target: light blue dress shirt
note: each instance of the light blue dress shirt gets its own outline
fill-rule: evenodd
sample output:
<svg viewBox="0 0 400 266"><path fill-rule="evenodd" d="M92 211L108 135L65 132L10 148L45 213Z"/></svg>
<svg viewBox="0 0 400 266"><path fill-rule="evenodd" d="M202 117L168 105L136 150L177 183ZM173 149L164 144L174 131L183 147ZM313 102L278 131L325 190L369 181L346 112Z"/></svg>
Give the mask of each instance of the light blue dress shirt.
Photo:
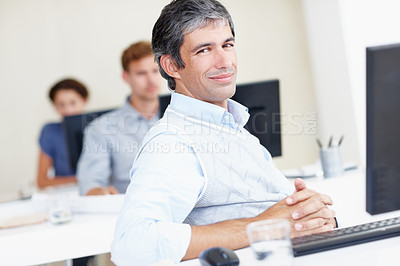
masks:
<svg viewBox="0 0 400 266"><path fill-rule="evenodd" d="M192 147L178 135L170 134L162 134L151 139L136 159L131 170L131 182L127 190L125 200L117 222L112 248L112 260L118 265L148 265L166 258L179 262L186 253L191 237L191 229L190 225L182 223L193 209L201 196L206 182L201 164ZM241 131L248 119L249 115L245 107L231 100L228 100L228 110L212 104L194 99L177 93L173 93L169 109L176 111L186 116L222 127L226 130L236 130ZM269 154L264 148L266 161L272 160ZM174 147L169 149L163 149L163 147Z"/></svg>
<svg viewBox="0 0 400 266"><path fill-rule="evenodd" d="M107 187L111 185L115 187L120 193L125 193L130 181L130 177L129 173L130 169L144 137L148 131L159 119L158 114L149 120L143 117L130 103L130 98L128 97L123 105L119 108L113 111L107 113L94 120L85 128L82 151L77 166L77 177L81 195L85 194L91 189L97 187Z"/></svg>

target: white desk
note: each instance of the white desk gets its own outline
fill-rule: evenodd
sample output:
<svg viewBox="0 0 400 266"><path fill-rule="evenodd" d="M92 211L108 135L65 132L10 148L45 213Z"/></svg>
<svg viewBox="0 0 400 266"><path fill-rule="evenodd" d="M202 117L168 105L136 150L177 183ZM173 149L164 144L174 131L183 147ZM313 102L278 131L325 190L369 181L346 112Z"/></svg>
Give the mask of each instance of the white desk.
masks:
<svg viewBox="0 0 400 266"><path fill-rule="evenodd" d="M55 226L47 222L41 224L5 230L0 230L0 239L1 263L5 265L33 265L110 252L110 248L117 216L116 214L92 214L90 215L75 215L70 223L63 225ZM330 195L333 199L336 212L341 227L349 226L365 222L400 216L400 211L380 215L372 216L365 212L365 175L360 172L353 172L343 177L324 180L306 180L309 187ZM400 250L400 237L392 238L310 255L295 258L295 266L346 265L382 265L382 261L387 265L400 265L397 254ZM17 210L24 212L32 208L28 200L0 204L0 219L4 217L8 212ZM241 261L240 265L254 266L256 262L250 249L246 248L236 251ZM185 266L200 265L198 259L179 263Z"/></svg>
<svg viewBox="0 0 400 266"><path fill-rule="evenodd" d="M0 229L0 251L1 255L0 262L3 265L30 265L43 264L58 261L110 252L110 245L113 237L114 229L117 217L117 213L111 214L74 214L71 222L61 225L53 225L49 222L45 222L40 224L8 229ZM37 202L28 200L4 203L0 204L0 219L16 215L27 214L37 211Z"/></svg>
<svg viewBox="0 0 400 266"><path fill-rule="evenodd" d="M398 211L372 216L366 212L365 174L360 171L353 171L342 177L333 178L322 180L313 179L306 182L307 186L323 193L330 195L334 202L333 208L336 212L340 227L345 227L367 222L400 216L400 211ZM365 266L388 265L400 265L400 260L397 258L400 251L400 236L394 238L386 239L329 251L312 254L295 258L294 263L295 266L314 266L361 265ZM240 265L247 266L259 265L250 248L245 248L240 250L235 251L240 260ZM197 259L179 263L183 266L196 266L201 265Z"/></svg>
<svg viewBox="0 0 400 266"><path fill-rule="evenodd" d="M398 256L400 249L400 237L394 237L396 238L391 238L343 248L299 257L294 258L294 266L364 266L378 266L382 265L389 266L399 266L400 262ZM252 266L263 265L262 262L256 260L253 255L252 251L248 248L234 251L239 256L240 266ZM198 259L194 260L186 261L179 264L181 266L200 266L200 263Z"/></svg>

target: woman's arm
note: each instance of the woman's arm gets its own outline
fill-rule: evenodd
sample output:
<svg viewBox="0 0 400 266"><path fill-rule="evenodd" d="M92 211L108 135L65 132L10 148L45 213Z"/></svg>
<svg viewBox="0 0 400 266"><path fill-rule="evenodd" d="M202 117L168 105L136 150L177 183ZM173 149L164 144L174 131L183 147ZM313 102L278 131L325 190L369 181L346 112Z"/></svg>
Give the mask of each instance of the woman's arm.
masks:
<svg viewBox="0 0 400 266"><path fill-rule="evenodd" d="M55 186L65 184L76 183L77 181L75 176L68 176L62 177L54 176L56 177L50 179L48 176L48 171L53 165L53 160L45 153L41 149L39 156L39 162L37 179L37 183L39 188L42 189L49 186Z"/></svg>

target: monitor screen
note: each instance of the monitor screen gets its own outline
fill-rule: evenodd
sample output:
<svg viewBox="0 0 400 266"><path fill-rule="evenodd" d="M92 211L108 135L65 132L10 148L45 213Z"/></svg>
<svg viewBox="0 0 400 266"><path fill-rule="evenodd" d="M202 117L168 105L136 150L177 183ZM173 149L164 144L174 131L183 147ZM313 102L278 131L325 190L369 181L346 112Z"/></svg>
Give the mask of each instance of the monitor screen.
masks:
<svg viewBox="0 0 400 266"><path fill-rule="evenodd" d="M367 141L366 145L367 151L366 165L367 169L366 173L367 179L367 211L371 214L376 214L400 209L400 195L399 191L400 185L400 141L396 139L400 131L400 44L371 47L366 49L367 56Z"/></svg>
<svg viewBox="0 0 400 266"><path fill-rule="evenodd" d="M232 99L244 105L249 108L250 118L245 127L249 132L257 137L262 145L268 149L272 157L282 156L281 143L280 116L279 89L279 80L270 80L268 81L257 82L245 84L238 84L236 88L236 92ZM160 98L160 112L163 114L170 101L170 95L165 95Z"/></svg>
<svg viewBox="0 0 400 266"><path fill-rule="evenodd" d="M260 82L250 83L237 85L236 92L232 99L248 107L250 115L249 122L244 126L248 131L259 139L261 144L269 151L272 157L280 156L282 155L281 146L280 110L279 89L279 80L269 80Z"/></svg>
<svg viewBox="0 0 400 266"><path fill-rule="evenodd" d="M63 124L67 145L67 149L69 161L70 165L73 170L76 170L78 160L82 149L83 143L83 136L84 128L92 121L102 115L112 110L112 109L106 110L99 111L64 117Z"/></svg>
<svg viewBox="0 0 400 266"><path fill-rule="evenodd" d="M94 112L86 113L79 115L69 116L64 118L63 125L67 143L67 149L69 161L70 165L72 169L76 170L77 164L82 150L83 144L83 136L85 127L92 121L102 115L114 109L109 109L107 110L98 111ZM170 95L165 95L159 97L160 103L160 113L162 117L162 115L170 101Z"/></svg>
<svg viewBox="0 0 400 266"><path fill-rule="evenodd" d="M159 98L159 104L160 116L161 118L164 113L169 104L170 104L171 96L170 94L164 94L166 95L161 95Z"/></svg>

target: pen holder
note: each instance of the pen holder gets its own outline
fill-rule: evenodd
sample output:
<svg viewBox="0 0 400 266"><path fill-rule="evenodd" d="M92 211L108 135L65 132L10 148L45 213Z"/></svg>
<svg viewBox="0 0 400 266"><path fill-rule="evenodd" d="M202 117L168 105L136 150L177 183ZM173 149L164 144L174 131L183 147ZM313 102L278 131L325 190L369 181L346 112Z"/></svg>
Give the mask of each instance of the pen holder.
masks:
<svg viewBox="0 0 400 266"><path fill-rule="evenodd" d="M329 148L324 148L320 149L320 155L323 173L324 177L327 178L331 177L340 176L344 173L341 155L339 147L327 147Z"/></svg>

